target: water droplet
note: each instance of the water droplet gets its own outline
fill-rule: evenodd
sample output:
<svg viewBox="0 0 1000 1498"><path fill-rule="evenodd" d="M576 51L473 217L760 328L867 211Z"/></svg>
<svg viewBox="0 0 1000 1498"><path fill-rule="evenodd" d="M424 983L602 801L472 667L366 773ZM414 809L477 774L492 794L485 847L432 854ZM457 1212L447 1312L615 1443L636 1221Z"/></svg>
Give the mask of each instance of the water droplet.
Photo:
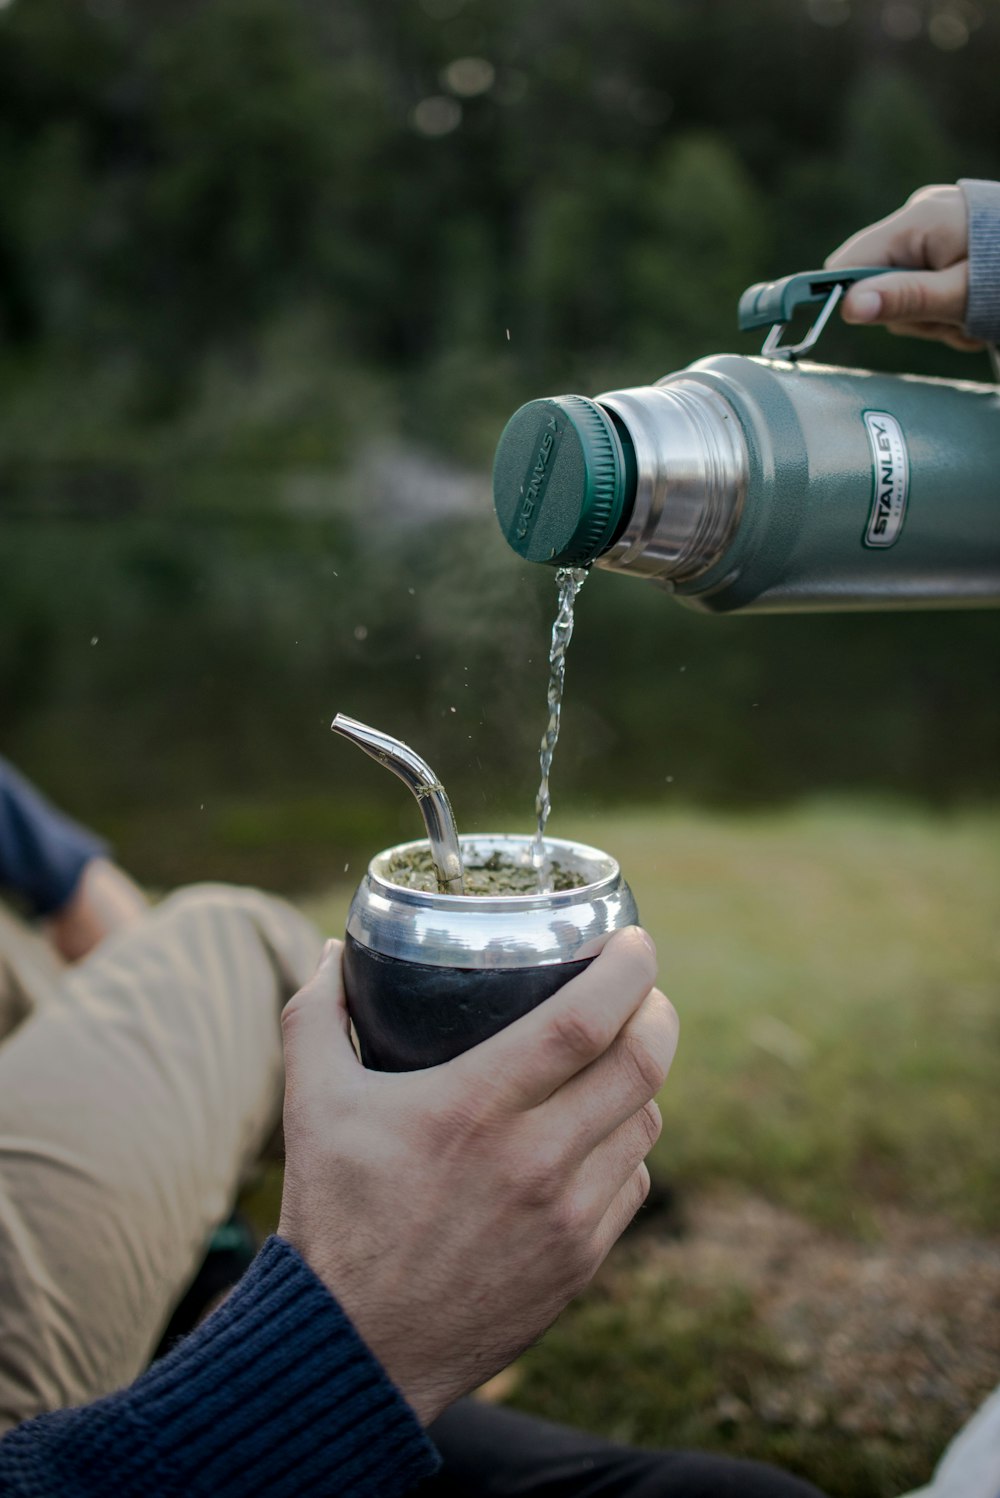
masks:
<svg viewBox="0 0 1000 1498"><path fill-rule="evenodd" d="M457 713L457 708L454 706L450 706L449 711L453 714Z"/></svg>
<svg viewBox="0 0 1000 1498"><path fill-rule="evenodd" d="M97 645L99 641L99 637L95 635L90 640L90 644L92 647Z"/></svg>

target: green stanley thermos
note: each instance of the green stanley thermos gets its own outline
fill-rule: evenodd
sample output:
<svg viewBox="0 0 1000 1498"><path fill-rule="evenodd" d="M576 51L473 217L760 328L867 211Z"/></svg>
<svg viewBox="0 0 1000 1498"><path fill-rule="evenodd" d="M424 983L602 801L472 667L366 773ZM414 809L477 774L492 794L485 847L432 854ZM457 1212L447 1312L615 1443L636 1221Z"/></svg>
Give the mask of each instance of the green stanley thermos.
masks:
<svg viewBox="0 0 1000 1498"><path fill-rule="evenodd" d="M499 522L509 544L524 558L556 566L597 567L655 580L688 604L707 611L787 611L997 604L1000 600L1000 388L996 385L882 374L798 361L814 344L849 283L885 270L884 266L806 273L749 288L739 302L740 328L771 327L761 356L711 355L653 385L610 392L592 399L572 394L532 401L516 412L501 435L494 467L494 499ZM782 343L783 331L797 309L812 302L823 307L805 338L793 347Z"/></svg>

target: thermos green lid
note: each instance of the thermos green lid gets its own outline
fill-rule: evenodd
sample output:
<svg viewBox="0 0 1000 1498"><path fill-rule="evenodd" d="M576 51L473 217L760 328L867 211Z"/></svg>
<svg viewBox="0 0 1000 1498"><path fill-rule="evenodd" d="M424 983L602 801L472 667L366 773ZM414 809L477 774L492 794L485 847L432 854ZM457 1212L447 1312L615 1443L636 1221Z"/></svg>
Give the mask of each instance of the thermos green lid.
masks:
<svg viewBox="0 0 1000 1498"><path fill-rule="evenodd" d="M559 566L586 566L611 545L635 483L618 432L609 415L594 401L574 394L531 401L514 413L500 437L493 469L494 503L500 525L510 546L527 560Z"/></svg>

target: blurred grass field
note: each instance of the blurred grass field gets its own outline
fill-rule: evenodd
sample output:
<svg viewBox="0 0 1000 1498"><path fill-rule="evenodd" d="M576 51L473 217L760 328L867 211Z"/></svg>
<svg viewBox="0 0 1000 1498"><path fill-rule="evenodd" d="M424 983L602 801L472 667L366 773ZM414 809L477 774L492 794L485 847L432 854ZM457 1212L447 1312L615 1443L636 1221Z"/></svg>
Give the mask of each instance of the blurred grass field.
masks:
<svg viewBox="0 0 1000 1498"><path fill-rule="evenodd" d="M1000 921L1000 814L994 808L938 816L906 805L832 801L740 815L656 811L574 816L554 828L614 851L636 892L643 921L658 942L661 982L681 1014L681 1046L661 1099L665 1126L651 1164L679 1202L680 1247L670 1247L676 1223L650 1220L620 1246L595 1285L499 1385L497 1392L527 1408L638 1442L708 1446L786 1463L842 1498L885 1498L927 1479L935 1454L991 1380L1000 1379L1000 1349L953 1347L955 1309L983 1295L982 1336L1000 1315ZM819 1312L811 1322L810 1295L853 1295L851 1275L886 1280L874 1304L891 1318L884 1334L902 1372L858 1352L875 1408L842 1420L845 1376L824 1383L824 1359L848 1356ZM716 1200L729 1203L729 1235L746 1222L748 1260L759 1238L788 1246L788 1268L771 1275L769 1297L784 1293L784 1317L805 1316L805 1343L791 1356L760 1296L727 1262L698 1226ZM914 1338L903 1325L909 1270L925 1247L933 1252L934 1380L907 1371ZM341 932L351 889L345 885L302 903L326 931ZM781 1392L805 1363L812 1381L796 1407ZM913 1274L913 1308L919 1323L930 1280ZM950 1285L947 1266L953 1262L976 1280ZM710 1251L716 1270L706 1279L701 1269Z"/></svg>
<svg viewBox="0 0 1000 1498"><path fill-rule="evenodd" d="M739 1180L835 1226L864 1230L867 1205L888 1200L948 1211L967 1224L1000 1230L1000 1089L996 1086L1000 1037L1000 820L994 811L939 818L907 809L830 803L774 814L663 819L639 815L579 824L578 833L614 850L634 886L644 921L658 942L662 984L682 1016L682 1047L663 1099L667 1123L657 1159L677 1181Z"/></svg>

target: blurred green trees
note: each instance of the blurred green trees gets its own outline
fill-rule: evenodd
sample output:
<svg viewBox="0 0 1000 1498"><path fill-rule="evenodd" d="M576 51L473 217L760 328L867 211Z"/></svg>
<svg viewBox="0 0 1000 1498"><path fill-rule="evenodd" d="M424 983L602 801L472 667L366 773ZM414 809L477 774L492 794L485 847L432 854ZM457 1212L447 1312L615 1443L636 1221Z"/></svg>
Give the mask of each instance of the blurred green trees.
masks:
<svg viewBox="0 0 1000 1498"><path fill-rule="evenodd" d="M644 376L734 342L732 307L744 282L817 262L849 230L890 209L924 181L995 172L999 119L1000 6L993 0L762 0L750 7L738 0L545 0L409 0L377 18L361 0L217 0L132 7L120 0L10 0L0 10L1 390L16 386L18 419L0 416L0 453L43 456L42 432L73 426L71 446L91 450L110 426L174 422L203 403L206 367L222 358L246 387L274 382L272 452L278 462L297 429L321 422L317 408L289 411L267 357L275 327L294 330L310 369L375 370L402 393L406 419L434 441L486 457L485 422L518 396L544 385ZM90 386L89 427L52 393L84 377ZM927 362L927 356L878 346L882 361ZM29 421L35 385L41 430ZM220 412L216 442L231 436Z"/></svg>
<svg viewBox="0 0 1000 1498"><path fill-rule="evenodd" d="M734 331L735 300L749 281L816 265L839 240L929 180L1000 173L1000 0L409 0L380 9L356 0L0 0L0 743L80 813L114 826L141 874L167 880L205 869L246 874L238 849L266 876L294 885L311 828L324 858L412 828L374 769L353 772L350 796L333 796L337 764L324 725L337 707L410 735L447 777L467 823L530 817L553 587L502 547L483 483L481 517L395 524L392 495L374 493L356 457L387 439L405 454L443 453L484 475L499 428L515 405L546 390L595 390L652 379L707 353L758 346ZM650 588L604 576L582 595L556 779L556 817L575 797L754 800L834 787L966 799L994 792L1000 729L995 687L1000 615L722 621L690 616ZM824 352L844 362L982 377L985 362L865 330L832 328Z"/></svg>

